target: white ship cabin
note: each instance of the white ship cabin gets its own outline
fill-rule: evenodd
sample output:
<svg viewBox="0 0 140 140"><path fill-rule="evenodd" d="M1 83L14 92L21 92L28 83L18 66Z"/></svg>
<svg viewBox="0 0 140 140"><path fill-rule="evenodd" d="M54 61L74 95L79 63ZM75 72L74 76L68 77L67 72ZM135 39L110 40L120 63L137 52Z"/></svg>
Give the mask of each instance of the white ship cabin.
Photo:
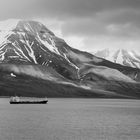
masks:
<svg viewBox="0 0 140 140"><path fill-rule="evenodd" d="M16 96L15 97L11 97L10 101L13 102L19 102L20 100L20 98Z"/></svg>

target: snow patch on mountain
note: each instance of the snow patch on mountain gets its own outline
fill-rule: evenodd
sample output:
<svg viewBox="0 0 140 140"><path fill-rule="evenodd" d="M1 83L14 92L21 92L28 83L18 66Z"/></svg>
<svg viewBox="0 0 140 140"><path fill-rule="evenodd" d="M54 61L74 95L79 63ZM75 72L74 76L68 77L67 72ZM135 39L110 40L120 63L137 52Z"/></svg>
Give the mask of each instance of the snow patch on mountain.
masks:
<svg viewBox="0 0 140 140"><path fill-rule="evenodd" d="M79 69L76 65L70 62L66 55L67 54L63 54L65 59L73 66L77 69Z"/></svg>
<svg viewBox="0 0 140 140"><path fill-rule="evenodd" d="M28 47L27 48L25 44L24 46L26 49L28 53L33 60L36 65L37 63L36 58L34 54L34 52L32 48L32 47L34 43L34 42L31 43L31 45L27 39L26 43Z"/></svg>
<svg viewBox="0 0 140 140"><path fill-rule="evenodd" d="M2 47L2 44L10 42L8 40L8 37L14 33L13 31L0 31L0 43Z"/></svg>
<svg viewBox="0 0 140 140"><path fill-rule="evenodd" d="M52 43L50 44L45 40L41 39L39 35L37 36L40 42L52 52L56 53L56 54L60 55L60 54L58 50L55 45L55 42L51 39L49 37L49 41Z"/></svg>
<svg viewBox="0 0 140 140"><path fill-rule="evenodd" d="M10 77L15 77L17 76L13 73L9 74L12 76Z"/></svg>

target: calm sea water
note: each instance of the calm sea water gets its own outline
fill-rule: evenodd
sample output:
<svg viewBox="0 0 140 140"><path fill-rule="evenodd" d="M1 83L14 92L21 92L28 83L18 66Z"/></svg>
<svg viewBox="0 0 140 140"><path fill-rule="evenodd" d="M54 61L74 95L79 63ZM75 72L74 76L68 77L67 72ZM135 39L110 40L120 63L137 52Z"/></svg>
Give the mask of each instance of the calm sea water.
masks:
<svg viewBox="0 0 140 140"><path fill-rule="evenodd" d="M44 105L20 105L9 105L9 99L1 98L0 101L0 140L140 140L140 101L138 100L111 99L62 99L64 98L58 99L49 99L48 104Z"/></svg>

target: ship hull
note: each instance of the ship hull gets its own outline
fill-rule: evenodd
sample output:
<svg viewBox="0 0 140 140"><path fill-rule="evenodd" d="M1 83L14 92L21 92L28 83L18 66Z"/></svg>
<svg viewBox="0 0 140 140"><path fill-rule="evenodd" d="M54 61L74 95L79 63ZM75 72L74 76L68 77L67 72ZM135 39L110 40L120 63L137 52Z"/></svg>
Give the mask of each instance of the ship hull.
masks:
<svg viewBox="0 0 140 140"><path fill-rule="evenodd" d="M10 104L47 104L48 101L21 101L17 102L11 101Z"/></svg>

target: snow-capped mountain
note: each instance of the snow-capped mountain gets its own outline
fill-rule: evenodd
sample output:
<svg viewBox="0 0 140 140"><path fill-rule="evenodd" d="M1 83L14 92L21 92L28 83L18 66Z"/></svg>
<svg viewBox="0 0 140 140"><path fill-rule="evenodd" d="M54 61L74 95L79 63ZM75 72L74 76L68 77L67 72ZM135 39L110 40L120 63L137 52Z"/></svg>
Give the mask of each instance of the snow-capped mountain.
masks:
<svg viewBox="0 0 140 140"><path fill-rule="evenodd" d="M0 24L1 26L0 27L5 27L5 29L1 29L0 34L0 63L9 63L30 64L36 64L49 66L54 67L57 71L61 71L61 74L69 76L70 74L68 73L74 73L75 71L76 65L75 65L69 61L69 60L64 52L68 52L66 46L65 48L62 46L66 45L65 41L56 37L53 32L52 32L48 29L42 24L38 22L34 21L24 21L16 20L13 25L13 20L11 26L7 28L7 27L1 25L4 24L6 23L4 22ZM10 22L12 21L7 21Z"/></svg>
<svg viewBox="0 0 140 140"><path fill-rule="evenodd" d="M112 50L108 49L103 49L105 50L98 51L95 53L93 54L95 55L102 58L106 59L115 63L121 64L122 65L136 68L140 68L140 52L133 50L117 49Z"/></svg>
<svg viewBox="0 0 140 140"><path fill-rule="evenodd" d="M1 30L0 35L0 52L1 50L0 56L0 60L1 62L5 61L9 61L13 59L13 60L17 58L21 61L29 62L37 64L39 63L38 60L39 58L44 57L41 55L41 51L45 52L50 51L54 53L54 54L61 55L55 45L55 43L53 39L54 35L54 34L43 25L40 23L32 21L17 21L14 26L11 26L11 29L6 30L7 28L5 30ZM39 51L38 56L39 57L34 56L36 55L36 51ZM42 64L43 64L47 63L43 61ZM37 48L39 48L39 50L34 50ZM7 53L8 55L8 56L6 55ZM39 47L34 47L37 46Z"/></svg>
<svg viewBox="0 0 140 140"><path fill-rule="evenodd" d="M69 46L64 40L59 38L51 31L44 25L39 22L35 21L14 20L10 21L2 22L0 24L0 86L0 90L12 94L13 88L11 87L7 90L8 81L12 86L13 84L15 89L21 89L23 93L25 85L31 85L30 89L34 89L34 84L38 83L41 88L46 90L49 88L51 92L56 90L52 88L53 84L57 87L61 87L61 90L64 91L63 84L66 89L64 90L68 90L71 96L69 89L74 93L80 89L80 93L75 94L81 96L81 90L86 92L91 94L89 95L83 94L86 96L93 96L97 94L101 96L107 95L108 96L132 96L131 94L135 92L137 93L140 91L136 88L139 87L138 82L140 79L140 70L136 68L130 67L130 63L127 62L130 57L130 53L128 53L123 50L119 56L120 51L116 52L113 56L113 62L104 59L107 55L102 58L96 56L92 54L75 49ZM125 63L121 59L121 54L125 55L125 62L129 64L126 66L115 64L119 61L121 64ZM136 54L134 55L137 59L136 63L139 59L138 55ZM39 80L44 86L42 87L37 81ZM44 90L41 94L46 94ZM128 95L127 90L131 91ZM45 85L46 81L48 88ZM136 94L135 97L140 96ZM106 53L100 53L104 55ZM33 83L35 79L36 83ZM31 84L26 84L29 82ZM50 82L51 88L49 85ZM30 90L27 91L30 93Z"/></svg>

